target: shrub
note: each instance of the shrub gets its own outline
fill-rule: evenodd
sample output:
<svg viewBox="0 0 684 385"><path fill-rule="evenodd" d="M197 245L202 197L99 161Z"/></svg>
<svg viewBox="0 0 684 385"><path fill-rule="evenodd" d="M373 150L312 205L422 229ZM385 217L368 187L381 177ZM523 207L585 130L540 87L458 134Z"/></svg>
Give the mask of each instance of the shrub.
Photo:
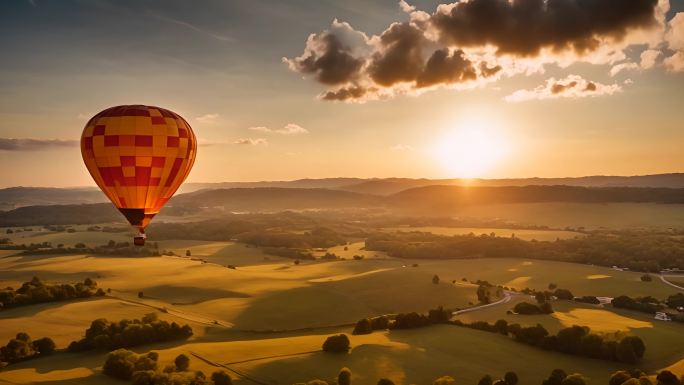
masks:
<svg viewBox="0 0 684 385"><path fill-rule="evenodd" d="M478 385L493 385L493 381L490 375L485 375L478 381Z"/></svg>
<svg viewBox="0 0 684 385"><path fill-rule="evenodd" d="M53 353L56 349L56 345L52 339L48 337L43 337L43 338L33 341L33 345L34 349L39 353L37 354L45 355Z"/></svg>
<svg viewBox="0 0 684 385"><path fill-rule="evenodd" d="M434 275L432 279L432 283L435 284L439 284L440 280L439 276L438 275Z"/></svg>
<svg viewBox="0 0 684 385"><path fill-rule="evenodd" d="M175 358L174 363L175 366L177 371L184 371L188 370L190 363L190 359L184 354L180 354Z"/></svg>
<svg viewBox="0 0 684 385"><path fill-rule="evenodd" d="M350 341L346 334L342 334L337 335L329 336L325 341L322 346L323 351L327 352L340 353L346 353L350 348Z"/></svg>
<svg viewBox="0 0 684 385"><path fill-rule="evenodd" d="M359 320L356 324L352 333L354 335L368 334L372 333L373 330L371 321L367 318L366 318Z"/></svg>
<svg viewBox="0 0 684 385"><path fill-rule="evenodd" d="M562 380L561 385L586 385L586 381L584 377L580 374L577 373L569 375Z"/></svg>
<svg viewBox="0 0 684 385"><path fill-rule="evenodd" d="M556 289L553 293L553 295L559 299L566 300L572 300L574 297L571 291L566 289Z"/></svg>
<svg viewBox="0 0 684 385"><path fill-rule="evenodd" d="M567 376L567 374L561 369L554 369L551 373L549 377L542 382L542 385L560 385Z"/></svg>
<svg viewBox="0 0 684 385"><path fill-rule="evenodd" d="M510 371L504 374L504 381L506 385L517 385L519 380L517 374L514 372Z"/></svg>
<svg viewBox="0 0 684 385"><path fill-rule="evenodd" d="M229 374L224 371L220 370L213 373L212 372L211 378L214 384L215 385L232 385L232 379L229 375Z"/></svg>
<svg viewBox="0 0 684 385"><path fill-rule="evenodd" d="M393 381L389 379L383 378L381 378L377 383L377 385L395 385Z"/></svg>
<svg viewBox="0 0 684 385"><path fill-rule="evenodd" d="M680 382L676 375L671 372L667 370L662 370L664 371L659 372L657 376L656 375L657 384L660 385L680 385Z"/></svg>
<svg viewBox="0 0 684 385"><path fill-rule="evenodd" d="M647 273L647 274L642 275L640 279L644 282L651 282L652 280L652 279L651 275Z"/></svg>
<svg viewBox="0 0 684 385"><path fill-rule="evenodd" d="M575 301L584 303L595 304L600 304L600 300L597 297L593 296L581 296L583 297L578 297L574 298Z"/></svg>
<svg viewBox="0 0 684 385"><path fill-rule="evenodd" d="M337 385L351 385L351 377L352 373L347 367L341 369L338 375L337 380Z"/></svg>

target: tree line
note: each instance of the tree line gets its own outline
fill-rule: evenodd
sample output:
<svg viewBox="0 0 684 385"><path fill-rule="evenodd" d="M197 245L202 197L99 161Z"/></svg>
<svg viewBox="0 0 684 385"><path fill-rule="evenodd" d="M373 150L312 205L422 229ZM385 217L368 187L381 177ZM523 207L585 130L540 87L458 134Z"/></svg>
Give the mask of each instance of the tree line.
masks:
<svg viewBox="0 0 684 385"><path fill-rule="evenodd" d="M15 307L41 303L61 301L82 298L87 298L95 296L104 296L105 292L100 288L97 287L97 282L91 278L87 278L82 282L78 282L74 284L49 284L37 277L33 277L31 281L25 282L16 290L10 287L0 290L0 310Z"/></svg>
<svg viewBox="0 0 684 385"><path fill-rule="evenodd" d="M111 322L103 318L94 320L86 331L83 339L71 342L67 349L71 352L77 352L97 349L110 350L141 345L150 343L177 340L185 340L193 335L192 328L187 324L183 325L158 319L156 313L149 313L141 319L130 320L126 319L115 322Z"/></svg>
<svg viewBox="0 0 684 385"><path fill-rule="evenodd" d="M610 266L620 266L639 271L650 272L658 272L664 268L677 268L684 269L684 240L665 235L645 233L639 234L619 234L615 235L598 233L570 239L558 239L554 241L527 241L513 237L499 237L485 234L477 236L473 234L447 236L421 232L398 232L396 233L380 233L367 237L365 246L367 250L382 251L393 257L412 259L454 259L477 258L501 258L505 257L541 259Z"/></svg>

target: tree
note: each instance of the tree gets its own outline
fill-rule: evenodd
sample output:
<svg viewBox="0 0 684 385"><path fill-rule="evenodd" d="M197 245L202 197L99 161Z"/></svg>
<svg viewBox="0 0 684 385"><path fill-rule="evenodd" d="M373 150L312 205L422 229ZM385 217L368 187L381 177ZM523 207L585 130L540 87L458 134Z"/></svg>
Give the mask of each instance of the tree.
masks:
<svg viewBox="0 0 684 385"><path fill-rule="evenodd" d="M432 279L432 283L435 284L439 284L440 280L439 276L438 275L434 275Z"/></svg>
<svg viewBox="0 0 684 385"><path fill-rule="evenodd" d="M659 372L657 376L656 375L657 385L682 385L677 377L677 376L670 371L666 370L662 370L664 371Z"/></svg>
<svg viewBox="0 0 684 385"><path fill-rule="evenodd" d="M618 371L612 374L609 380L609 385L620 385L632 377L630 373L626 371L622 370L623 371Z"/></svg>
<svg viewBox="0 0 684 385"><path fill-rule="evenodd" d="M52 339L48 337L44 337L37 340L33 341L33 346L36 351L41 355L45 355L53 353L56 349L56 345Z"/></svg>
<svg viewBox="0 0 684 385"><path fill-rule="evenodd" d="M647 273L647 274L642 275L640 279L644 282L651 282L652 280L652 279L651 275Z"/></svg>
<svg viewBox="0 0 684 385"><path fill-rule="evenodd" d="M109 353L103 366L103 373L112 377L124 380L130 380L135 367L135 363L137 362L137 354L125 349L119 349Z"/></svg>
<svg viewBox="0 0 684 385"><path fill-rule="evenodd" d="M561 385L562 382L567 376L566 372L561 369L554 369L546 380L544 380L542 384L545 385Z"/></svg>
<svg viewBox="0 0 684 385"><path fill-rule="evenodd" d="M493 381L490 375L485 375L478 381L478 385L493 385Z"/></svg>
<svg viewBox="0 0 684 385"><path fill-rule="evenodd" d="M432 385L456 385L456 383L455 379L450 376L443 376L433 381Z"/></svg>
<svg viewBox="0 0 684 385"><path fill-rule="evenodd" d="M212 372L211 378L214 384L215 385L232 385L232 378L224 371L220 370L213 373Z"/></svg>
<svg viewBox="0 0 684 385"><path fill-rule="evenodd" d="M329 336L325 341L322 346L322 350L326 352L341 353L346 353L350 348L350 341L347 335L343 334Z"/></svg>
<svg viewBox="0 0 684 385"><path fill-rule="evenodd" d="M535 292L535 297L536 301L540 304L542 304L547 301L546 295L542 292L537 292L536 294Z"/></svg>
<svg viewBox="0 0 684 385"><path fill-rule="evenodd" d="M139 291L138 294L138 298L142 298L144 297L144 293L141 291Z"/></svg>
<svg viewBox="0 0 684 385"><path fill-rule="evenodd" d="M519 380L517 374L514 372L510 371L504 374L504 381L506 385L517 385L517 384Z"/></svg>
<svg viewBox="0 0 684 385"><path fill-rule="evenodd" d="M188 357L184 354L180 354L175 358L174 363L177 371L186 371L189 369L190 361L189 357Z"/></svg>
<svg viewBox="0 0 684 385"><path fill-rule="evenodd" d="M351 385L351 377L352 373L351 372L348 368L344 367L345 368L342 368L338 374L337 381L337 385Z"/></svg>
<svg viewBox="0 0 684 385"><path fill-rule="evenodd" d="M643 341L640 337L636 336L627 336L620 341L617 346L616 351L616 360L627 363L636 363L642 358L645 351L645 345Z"/></svg>
<svg viewBox="0 0 684 385"><path fill-rule="evenodd" d="M371 321L367 318L363 318L357 322L352 333L354 335L368 334L372 333L373 329Z"/></svg>
<svg viewBox="0 0 684 385"><path fill-rule="evenodd" d="M580 374L577 373L569 375L562 380L561 385L586 385L586 381L584 377Z"/></svg>
<svg viewBox="0 0 684 385"><path fill-rule="evenodd" d="M550 290L555 290L557 288L557 284L553 283L549 283L548 288Z"/></svg>
<svg viewBox="0 0 684 385"><path fill-rule="evenodd" d="M395 385L393 381L389 379L385 378L381 378L377 383L377 385Z"/></svg>
<svg viewBox="0 0 684 385"><path fill-rule="evenodd" d="M559 299L566 300L572 300L574 297L571 291L566 289L556 289L553 294L553 295Z"/></svg>

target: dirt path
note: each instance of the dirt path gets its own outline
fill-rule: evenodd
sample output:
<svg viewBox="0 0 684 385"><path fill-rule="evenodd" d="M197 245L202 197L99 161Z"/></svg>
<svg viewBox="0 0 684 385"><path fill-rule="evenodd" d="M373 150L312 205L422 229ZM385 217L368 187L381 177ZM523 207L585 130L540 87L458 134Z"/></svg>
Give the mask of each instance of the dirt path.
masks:
<svg viewBox="0 0 684 385"><path fill-rule="evenodd" d="M495 302L472 307L452 312L452 316L458 315L470 312L479 310L490 307L496 306L510 302L513 297L514 293L508 291L504 291L504 297L499 300Z"/></svg>
<svg viewBox="0 0 684 385"><path fill-rule="evenodd" d="M228 322L216 319L202 314L181 310L165 305L164 306L151 304L123 297L115 296L108 296L111 298L134 305L148 307L157 311L175 316L179 318L209 326L220 326L228 328L232 328L233 324Z"/></svg>
<svg viewBox="0 0 684 385"><path fill-rule="evenodd" d="M661 275L660 276L661 281L668 285L678 289L684 291L684 287L677 285L671 282L666 279L667 276ZM682 277L679 275L675 277Z"/></svg>

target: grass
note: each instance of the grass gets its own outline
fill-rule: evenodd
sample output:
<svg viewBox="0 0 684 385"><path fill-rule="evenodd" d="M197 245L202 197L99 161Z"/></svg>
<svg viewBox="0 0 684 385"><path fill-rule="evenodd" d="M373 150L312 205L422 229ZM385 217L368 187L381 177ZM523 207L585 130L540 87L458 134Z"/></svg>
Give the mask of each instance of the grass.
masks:
<svg viewBox="0 0 684 385"><path fill-rule="evenodd" d="M634 203L611 203L605 204L571 203L558 202L558 203L500 204L468 206L460 207L454 215L464 218L499 218L527 225L545 225L556 228L581 227L592 229L603 227L616 229L637 228L684 228L684 205L678 204Z"/></svg>
<svg viewBox="0 0 684 385"><path fill-rule="evenodd" d="M8 256L0 259L0 278L3 286L16 286L36 275L53 282L72 282L92 276L103 289L112 288L112 295L117 297L34 305L0 312L0 339L5 341L21 330L35 337L51 336L61 348L80 336L93 319L101 317L112 319L137 318L157 308L166 307L170 313L159 313L162 318L192 325L196 335L189 342L141 347L137 351L159 349L163 364L170 361L179 353L195 352L224 363L278 355L282 356L230 365L259 379L286 384L318 378L332 379L343 365L352 368L355 383L375 383L379 377L391 377L397 384L428 383L442 375L453 375L459 383L475 383L485 373L500 377L506 370L516 370L524 383L538 383L555 367L590 376L590 384L605 384L610 373L618 369L617 364L547 352L509 341L498 335L450 326L444 326L352 337L353 351L347 356L333 356L320 353L289 355L319 349L327 332L351 331L351 327L304 330L276 333L247 333L239 330L299 329L352 323L363 317L396 312L425 311L439 305L456 308L475 301L476 286L460 282L462 277L522 288L546 289L551 282L578 295L614 296L618 295L667 297L677 291L658 280L642 282L639 273L616 271L608 268L549 261L510 259L444 260L402 260L370 255L365 260L305 261L296 266L292 260L263 255L260 249L231 242L180 241L160 241L160 247L184 255L186 249L209 264L183 257L158 257L132 258L76 255ZM652 371L671 365L684 373L681 348L684 338L683 325L655 321L646 316L627 312L614 312L587 305L559 302L554 316L516 316L504 314L516 302L464 314L462 318L494 321L500 318L528 324L541 323L551 331L577 322L603 332L621 331L637 334L645 340L648 350L641 368ZM62 354L13 365L0 375L0 380L60 384L117 383L98 373L104 353L80 355ZM330 250L341 256L365 253L361 242ZM62 244L65 236L87 236L98 233L81 232L49 234ZM192 367L209 373L216 369L194 358ZM442 278L439 286L431 283L434 274ZM237 269L226 269L227 264L237 265ZM211 325L215 319L225 326ZM137 298L138 291L143 291L144 298Z"/></svg>
<svg viewBox="0 0 684 385"><path fill-rule="evenodd" d="M426 226L424 227L396 227L384 228L381 230L395 232L395 231L406 232L415 231L433 233L433 234L450 236L457 235L466 235L472 233L476 235L495 233L498 237L510 237L513 235L518 238L525 240L552 241L559 239L568 239L584 235L580 233L571 231L555 230L508 229L504 228L470 228L448 227Z"/></svg>

